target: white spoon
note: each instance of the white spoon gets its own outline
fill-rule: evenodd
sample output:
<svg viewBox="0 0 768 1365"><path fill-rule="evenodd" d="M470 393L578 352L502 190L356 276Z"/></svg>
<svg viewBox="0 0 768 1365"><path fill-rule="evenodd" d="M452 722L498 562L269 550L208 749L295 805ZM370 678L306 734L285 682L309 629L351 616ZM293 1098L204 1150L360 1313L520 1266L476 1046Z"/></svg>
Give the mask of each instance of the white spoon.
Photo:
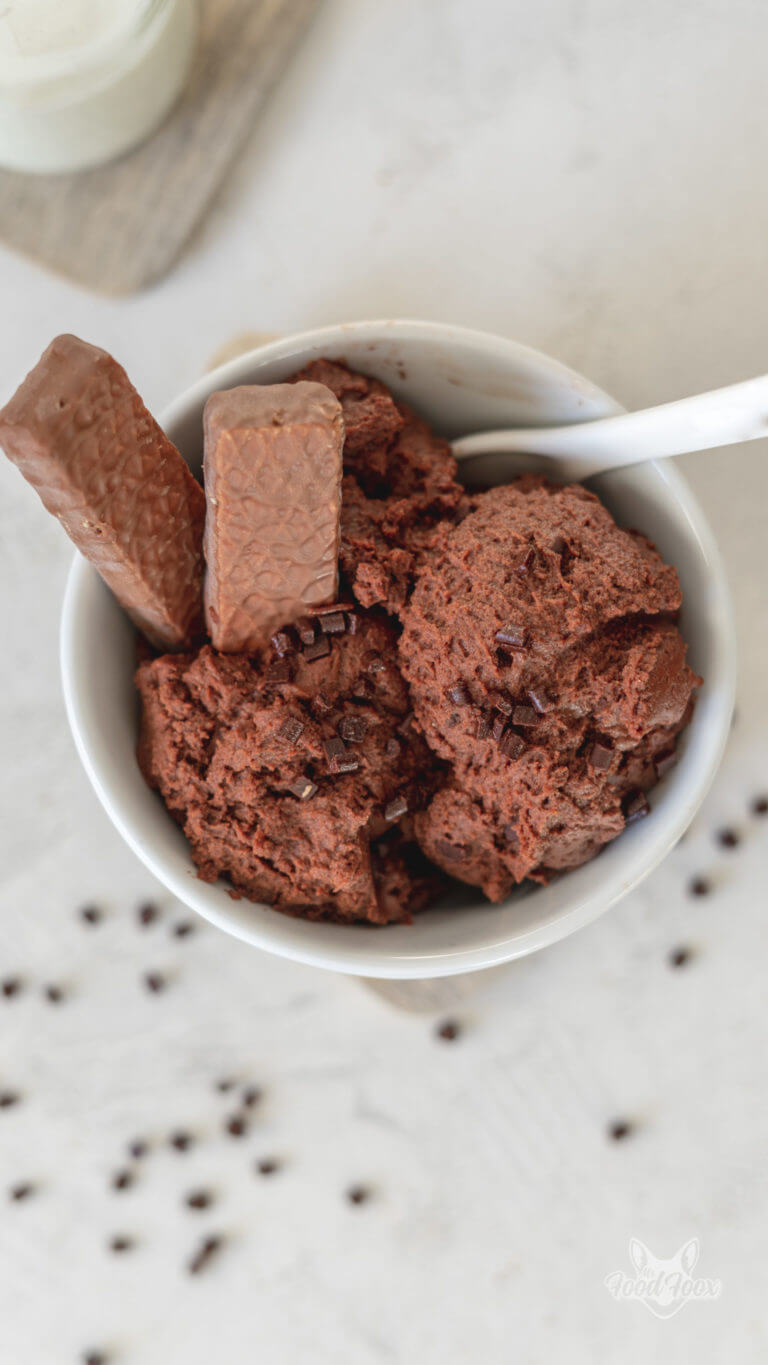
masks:
<svg viewBox="0 0 768 1365"><path fill-rule="evenodd" d="M578 481L600 472L653 459L753 440L768 435L768 374L758 378L641 411L564 426L513 429L483 432L460 438L452 443L453 454L460 460L480 455L517 453L557 458L560 474Z"/></svg>

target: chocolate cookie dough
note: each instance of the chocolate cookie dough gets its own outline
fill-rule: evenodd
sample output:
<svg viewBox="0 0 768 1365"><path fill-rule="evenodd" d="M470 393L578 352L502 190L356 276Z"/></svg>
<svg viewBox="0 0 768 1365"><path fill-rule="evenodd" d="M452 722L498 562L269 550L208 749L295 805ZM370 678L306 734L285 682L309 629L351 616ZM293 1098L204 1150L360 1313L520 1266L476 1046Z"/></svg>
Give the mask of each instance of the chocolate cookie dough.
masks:
<svg viewBox="0 0 768 1365"><path fill-rule="evenodd" d="M166 656L140 664L136 678L143 705L138 759L147 781L156 788L188 838L199 874L206 881L226 876L236 893L305 917L376 923L405 922L434 895L440 880L412 840L412 818L427 799L438 763L410 726L408 693L398 669L395 630L383 617L352 618L339 611L347 628L327 634L321 628L324 617L300 627L307 643L293 630L280 631L274 648L253 656L216 654L208 645L195 655Z"/></svg>
<svg viewBox="0 0 768 1365"><path fill-rule="evenodd" d="M417 838L430 858L454 876L480 886L491 899L500 900L525 877L545 882L554 872L582 864L647 808L644 792L657 778L656 764L670 762L677 733L687 721L697 678L685 662L685 646L674 622L682 600L677 576L642 535L619 529L595 495L580 486L562 486L526 477L477 497L475 509L421 562L398 650L417 721L431 749L450 765L450 776L415 822Z"/></svg>

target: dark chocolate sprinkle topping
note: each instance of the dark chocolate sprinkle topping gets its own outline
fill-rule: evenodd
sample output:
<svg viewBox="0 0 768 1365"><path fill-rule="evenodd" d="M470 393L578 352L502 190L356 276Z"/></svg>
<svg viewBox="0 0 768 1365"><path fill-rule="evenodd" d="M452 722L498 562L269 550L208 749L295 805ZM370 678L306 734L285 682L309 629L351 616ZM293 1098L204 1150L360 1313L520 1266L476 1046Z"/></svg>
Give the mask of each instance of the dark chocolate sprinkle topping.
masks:
<svg viewBox="0 0 768 1365"><path fill-rule="evenodd" d="M496 631L495 640L502 648L510 650L524 650L526 646L526 634L523 627L515 623L509 623Z"/></svg>
<svg viewBox="0 0 768 1365"><path fill-rule="evenodd" d="M209 1236L202 1241L197 1251L188 1264L189 1273L195 1275L203 1271L223 1245L223 1239L218 1236Z"/></svg>
<svg viewBox="0 0 768 1365"><path fill-rule="evenodd" d="M292 678L293 672L290 661L286 658L280 658L269 665L266 670L265 675L265 679L268 683L281 684L290 682Z"/></svg>
<svg viewBox="0 0 768 1365"><path fill-rule="evenodd" d="M346 626L345 617L341 611L334 611L320 616L319 621L321 630L327 634L339 634L344 633Z"/></svg>
<svg viewBox="0 0 768 1365"><path fill-rule="evenodd" d="M359 743L364 739L368 728L368 723L364 717L352 715L346 715L341 720L338 728L341 739L350 743Z"/></svg>
<svg viewBox="0 0 768 1365"><path fill-rule="evenodd" d="M494 718L492 725L492 735L495 740L500 741L504 733L506 725L506 719L502 716L498 716Z"/></svg>
<svg viewBox="0 0 768 1365"><path fill-rule="evenodd" d="M282 724L278 732L279 737L294 746L302 734L304 729L304 723L297 717L288 717Z"/></svg>
<svg viewBox="0 0 768 1365"><path fill-rule="evenodd" d="M482 713L478 716L476 731L476 737L481 740L489 739L491 732L491 723L488 717Z"/></svg>
<svg viewBox="0 0 768 1365"><path fill-rule="evenodd" d="M192 1192L186 1196L185 1203L191 1210L200 1211L207 1209L213 1203L213 1196L209 1191L200 1189Z"/></svg>
<svg viewBox="0 0 768 1365"><path fill-rule="evenodd" d="M437 839L435 847L439 856L446 861L451 862L455 862L462 861L464 857L464 849L451 843L447 840L443 839Z"/></svg>
<svg viewBox="0 0 768 1365"><path fill-rule="evenodd" d="M527 695L534 709L540 715L545 714L551 707L551 703L547 695L540 688L527 690Z"/></svg>
<svg viewBox="0 0 768 1365"><path fill-rule="evenodd" d="M86 1350L82 1355L82 1365L108 1365L108 1355L102 1351L96 1350Z"/></svg>
<svg viewBox="0 0 768 1365"><path fill-rule="evenodd" d="M327 656L330 654L331 646L330 641L327 636L321 635L316 641L305 646L303 653L304 659L309 662L314 661Z"/></svg>
<svg viewBox="0 0 768 1365"><path fill-rule="evenodd" d="M649 814L650 808L645 793L639 789L629 793L624 800L623 807L626 825L633 823Z"/></svg>
<svg viewBox="0 0 768 1365"><path fill-rule="evenodd" d="M502 754L511 759L515 759L519 758L526 748L525 742L521 736L516 733L516 731L510 729L505 732L499 741L499 749Z"/></svg>
<svg viewBox="0 0 768 1365"><path fill-rule="evenodd" d="M399 795L389 802L386 806L384 812L384 817L387 822L393 822L399 819L408 812L408 802L405 796Z"/></svg>
<svg viewBox="0 0 768 1365"><path fill-rule="evenodd" d="M602 741L597 741L593 746L590 753L590 760L594 768L599 771L604 771L610 768L613 758L613 750L611 745Z"/></svg>
<svg viewBox="0 0 768 1365"><path fill-rule="evenodd" d="M297 779L288 785L288 791L300 801L304 801L310 799L318 791L318 786L306 777Z"/></svg>
<svg viewBox="0 0 768 1365"><path fill-rule="evenodd" d="M471 705L472 701L471 695L466 687L461 683L456 683L446 689L447 698L454 704L461 707Z"/></svg>
<svg viewBox="0 0 768 1365"><path fill-rule="evenodd" d="M287 654L294 651L294 646L288 633L284 631L279 631L271 637L271 642L275 652L279 658L283 658Z"/></svg>
<svg viewBox="0 0 768 1365"><path fill-rule="evenodd" d="M513 701L502 693L498 693L493 696L492 701L494 709L506 717L511 717L513 709Z"/></svg>
<svg viewBox="0 0 768 1365"><path fill-rule="evenodd" d="M131 1157L136 1160L142 1159L148 1153L148 1145L143 1139L136 1139L129 1144L127 1149Z"/></svg>
<svg viewBox="0 0 768 1365"><path fill-rule="evenodd" d="M316 631L315 622L310 620L304 620L298 624L297 628L301 643L305 646L311 646L315 640Z"/></svg>
<svg viewBox="0 0 768 1365"><path fill-rule="evenodd" d="M533 707L521 704L519 704L514 707L512 714L512 723L517 726L528 727L535 725L539 722L539 715Z"/></svg>

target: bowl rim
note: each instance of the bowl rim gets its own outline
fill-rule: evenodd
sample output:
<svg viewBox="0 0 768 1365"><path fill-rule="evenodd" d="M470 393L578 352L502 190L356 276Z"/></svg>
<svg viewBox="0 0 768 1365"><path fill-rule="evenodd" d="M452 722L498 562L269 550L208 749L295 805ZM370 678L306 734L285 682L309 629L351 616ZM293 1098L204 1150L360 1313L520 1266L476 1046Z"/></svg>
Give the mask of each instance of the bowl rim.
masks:
<svg viewBox="0 0 768 1365"><path fill-rule="evenodd" d="M331 926L354 938L325 943L321 934L295 941L286 930L294 921L273 910L267 922L254 917L246 923L223 904L211 904L207 897L213 888L190 874L178 875L155 850L147 848L124 813L120 795L104 777L88 743L88 717L77 683L77 625L86 586L97 572L76 552L67 580L60 626L60 664L66 713L80 760L104 809L127 844L150 871L176 898L219 928L242 941L291 960L347 974L383 979L416 979L460 974L497 966L555 943L595 920L632 889L667 855L695 814L718 769L729 731L736 686L735 627L727 582L720 552L706 517L682 475L668 462L649 462L668 487L671 498L703 547L716 597L719 641L717 678L707 677L716 695L704 761L700 761L697 783L680 801L650 857L627 856L625 873L576 897L545 922L522 931L488 935L478 946L414 952L387 950L387 929L366 932L364 926ZM607 414L625 410L600 388L559 361L519 342L493 334L443 323L392 319L330 325L297 333L257 346L204 374L164 408L157 421L166 430L178 422L214 389L240 383L250 366L277 361L307 347L334 343L347 334L353 342L380 341L389 330L417 341L441 340L486 352L489 344L512 360L533 362L602 406ZM312 929L330 928L318 922Z"/></svg>

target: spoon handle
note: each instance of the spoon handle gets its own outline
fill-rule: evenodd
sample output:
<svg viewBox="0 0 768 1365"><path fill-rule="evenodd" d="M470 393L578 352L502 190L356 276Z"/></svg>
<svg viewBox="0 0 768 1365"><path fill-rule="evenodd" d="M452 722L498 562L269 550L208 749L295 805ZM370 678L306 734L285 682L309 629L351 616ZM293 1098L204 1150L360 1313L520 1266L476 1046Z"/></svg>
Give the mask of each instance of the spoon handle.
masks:
<svg viewBox="0 0 768 1365"><path fill-rule="evenodd" d="M579 478L607 469L694 451L747 441L768 435L768 374L737 384L644 410L565 426L483 432L453 441L452 450L458 460L482 454L520 452L560 457Z"/></svg>

